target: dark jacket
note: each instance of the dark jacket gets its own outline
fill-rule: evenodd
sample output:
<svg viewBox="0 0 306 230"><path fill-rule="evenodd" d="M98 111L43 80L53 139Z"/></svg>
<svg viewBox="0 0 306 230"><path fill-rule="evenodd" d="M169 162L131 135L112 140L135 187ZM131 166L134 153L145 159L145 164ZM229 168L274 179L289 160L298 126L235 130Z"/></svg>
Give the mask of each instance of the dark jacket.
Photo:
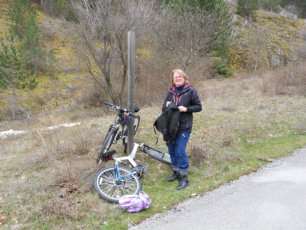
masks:
<svg viewBox="0 0 306 230"><path fill-rule="evenodd" d="M164 103L162 107L162 111L165 111L166 107L166 102L169 101L175 104L177 107L182 106L187 107L187 111L180 114L179 125L178 130L181 131L190 131L191 133L193 122L193 112L199 112L202 110L202 106L196 90L188 84L187 83L184 87L183 91L179 94L176 93L176 88L174 87L169 90L166 96Z"/></svg>
<svg viewBox="0 0 306 230"><path fill-rule="evenodd" d="M171 103L167 108L165 108L163 112L157 119L154 123L154 128L155 126L157 130L162 133L164 141L168 144L172 144L169 141L169 137L171 136L173 141L174 140L177 134L179 126L179 123L180 113L178 109L175 104Z"/></svg>

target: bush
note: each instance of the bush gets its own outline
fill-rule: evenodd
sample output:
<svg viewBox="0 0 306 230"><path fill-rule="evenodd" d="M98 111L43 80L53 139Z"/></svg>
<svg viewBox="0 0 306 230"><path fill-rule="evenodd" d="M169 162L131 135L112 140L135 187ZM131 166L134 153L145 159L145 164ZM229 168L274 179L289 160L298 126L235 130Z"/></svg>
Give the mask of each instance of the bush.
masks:
<svg viewBox="0 0 306 230"><path fill-rule="evenodd" d="M226 77L224 78L231 77L233 74L233 72L228 66L224 60L221 59L223 58L217 57L213 57L212 60L212 68L210 72L211 76L216 77L214 76L218 75L222 77Z"/></svg>
<svg viewBox="0 0 306 230"><path fill-rule="evenodd" d="M266 94L277 95L285 94L286 95L302 95L306 96L306 82L305 77L306 71L305 64L304 66L296 67L288 67L284 69L274 72L269 72L262 75L262 83L261 88L262 92Z"/></svg>
<svg viewBox="0 0 306 230"><path fill-rule="evenodd" d="M93 83L89 85L84 87L82 90L81 94L77 100L77 104L78 104L85 108L96 107L100 107L105 104L104 103L104 102L109 100L106 92L102 90L101 89L97 84Z"/></svg>
<svg viewBox="0 0 306 230"><path fill-rule="evenodd" d="M202 57L205 52L214 52L218 56L226 58L232 37L232 14L229 6L227 2L223 0L214 0L210 1L206 0L197 0L193 1L185 0L167 0L164 9L170 9L165 14L169 17L165 20L170 23L172 18L168 16L172 14L174 15L174 23L171 27L182 28L181 32L177 33L178 29L172 30L177 34L170 33L171 37L175 37L181 40L180 38L189 36L191 34L190 38L187 39L187 43L192 43L194 47L187 49L193 51L193 55L186 54L184 58L192 56L200 56ZM185 47L186 45L180 45L176 44L175 50L182 46ZM171 41L170 37L166 42ZM201 43L205 43L205 45L200 45Z"/></svg>
<svg viewBox="0 0 306 230"><path fill-rule="evenodd" d="M306 1L304 0L282 0L281 3L282 6L292 5L296 6L301 17L306 18Z"/></svg>
<svg viewBox="0 0 306 230"><path fill-rule="evenodd" d="M280 4L282 0L262 0L262 3L261 4L263 8L271 11L277 11L278 7Z"/></svg>
<svg viewBox="0 0 306 230"><path fill-rule="evenodd" d="M208 149L205 145L201 145L200 143L194 143L191 147L189 151L189 156L191 165L197 168L203 163L203 161L209 158L210 157L210 153Z"/></svg>
<svg viewBox="0 0 306 230"><path fill-rule="evenodd" d="M254 10L258 10L260 5L260 0L238 0L238 14L242 15L243 16L250 16L251 14Z"/></svg>
<svg viewBox="0 0 306 230"><path fill-rule="evenodd" d="M217 73L222 76L228 78L226 77L231 77L233 75L233 71L225 64L219 64L216 68Z"/></svg>
<svg viewBox="0 0 306 230"><path fill-rule="evenodd" d="M69 0L32 0L32 1L40 4L44 12L51 16L53 16L57 17L61 16L68 20L76 20L77 17L76 16L72 9L70 3L69 5Z"/></svg>

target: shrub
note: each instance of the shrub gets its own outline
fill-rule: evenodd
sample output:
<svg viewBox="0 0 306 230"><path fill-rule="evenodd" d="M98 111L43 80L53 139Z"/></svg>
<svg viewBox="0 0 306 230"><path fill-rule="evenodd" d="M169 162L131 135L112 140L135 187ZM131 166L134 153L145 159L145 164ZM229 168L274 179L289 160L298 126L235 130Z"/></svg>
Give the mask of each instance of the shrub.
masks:
<svg viewBox="0 0 306 230"><path fill-rule="evenodd" d="M260 5L260 0L238 0L238 14L242 15L243 16L250 16L251 14L254 10L258 10Z"/></svg>
<svg viewBox="0 0 306 230"><path fill-rule="evenodd" d="M44 12L50 15L50 16L54 16L58 17L61 16L68 20L76 20L76 16L71 7L69 0L32 0L32 1L40 4Z"/></svg>
<svg viewBox="0 0 306 230"><path fill-rule="evenodd" d="M167 0L165 5L168 5L178 18L182 17L187 18L189 24L192 24L192 27L199 25L203 27L202 29L194 28L202 31L207 38L208 36L208 41L206 42L205 47L199 50L202 55L205 51L214 52L221 57L226 57L227 53L232 37L232 14L229 5L226 1L222 0L197 0L193 1L185 0ZM201 38L197 42L199 43L206 40ZM181 25L186 30L188 26ZM205 20L205 15L209 15ZM186 33L192 33L192 31L188 31ZM187 14L191 12L190 16ZM199 22L203 24L204 25L200 25ZM191 36L192 38L197 36Z"/></svg>
<svg viewBox="0 0 306 230"><path fill-rule="evenodd" d="M278 7L280 4L282 0L262 0L262 3L261 4L263 8L271 11L277 11Z"/></svg>
<svg viewBox="0 0 306 230"><path fill-rule="evenodd" d="M305 81L306 68L302 66L300 67L288 67L286 68L273 73L269 72L262 75L262 82L261 89L263 93L265 93L275 95L285 94L288 95L305 95L306 89L306 79Z"/></svg>
<svg viewBox="0 0 306 230"><path fill-rule="evenodd" d="M210 153L207 147L199 144L198 142L197 144L193 144L190 149L190 156L189 156L191 163L191 165L195 167L199 167L202 162L206 159L209 158L210 154Z"/></svg>
<svg viewBox="0 0 306 230"><path fill-rule="evenodd" d="M214 76L218 75L222 77L226 77L224 78L231 77L233 75L233 71L229 68L225 61L223 60L219 57L213 57L212 60L212 68L210 72L211 76L216 77Z"/></svg>
<svg viewBox="0 0 306 230"><path fill-rule="evenodd" d="M221 63L218 65L217 65L216 69L217 73L223 77L231 77L233 75L233 71L225 64Z"/></svg>
<svg viewBox="0 0 306 230"><path fill-rule="evenodd" d="M99 107L105 104L103 103L108 100L107 97L108 99L107 93L100 88L98 85L93 83L89 85L84 87L82 90L81 94L77 100L77 103L83 107L87 108L92 107Z"/></svg>
<svg viewBox="0 0 306 230"><path fill-rule="evenodd" d="M296 6L296 7L298 10L301 17L306 18L306 1L304 0L282 0L281 2L282 6L292 5Z"/></svg>

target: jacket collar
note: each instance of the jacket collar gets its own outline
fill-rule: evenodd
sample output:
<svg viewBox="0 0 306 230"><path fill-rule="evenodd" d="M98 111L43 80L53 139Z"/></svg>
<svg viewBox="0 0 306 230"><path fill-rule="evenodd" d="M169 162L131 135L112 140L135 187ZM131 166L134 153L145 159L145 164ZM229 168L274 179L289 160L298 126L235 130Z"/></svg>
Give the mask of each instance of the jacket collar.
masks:
<svg viewBox="0 0 306 230"><path fill-rule="evenodd" d="M181 93L181 94L184 93L190 89L190 85L189 84L185 84L184 89ZM170 92L174 94L175 94L175 87L173 87L169 89Z"/></svg>

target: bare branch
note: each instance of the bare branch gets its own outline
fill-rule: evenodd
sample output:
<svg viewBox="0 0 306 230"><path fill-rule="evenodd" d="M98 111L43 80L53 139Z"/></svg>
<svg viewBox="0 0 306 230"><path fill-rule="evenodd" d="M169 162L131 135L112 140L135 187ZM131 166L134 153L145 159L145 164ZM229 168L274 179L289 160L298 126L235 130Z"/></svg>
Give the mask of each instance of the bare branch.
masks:
<svg viewBox="0 0 306 230"><path fill-rule="evenodd" d="M80 2L73 1L71 2L79 19L79 24L74 25L80 36L82 54L81 56L88 55L88 60L93 60L93 63L86 62L94 66L88 69L98 69L100 77L104 81L100 81L107 90L114 103L122 103L121 99L126 84L127 70L127 32L130 30L138 31L140 41L145 36L151 22L152 23L151 17L154 13L154 0L148 1L108 0L98 0L94 1L84 0Z"/></svg>

